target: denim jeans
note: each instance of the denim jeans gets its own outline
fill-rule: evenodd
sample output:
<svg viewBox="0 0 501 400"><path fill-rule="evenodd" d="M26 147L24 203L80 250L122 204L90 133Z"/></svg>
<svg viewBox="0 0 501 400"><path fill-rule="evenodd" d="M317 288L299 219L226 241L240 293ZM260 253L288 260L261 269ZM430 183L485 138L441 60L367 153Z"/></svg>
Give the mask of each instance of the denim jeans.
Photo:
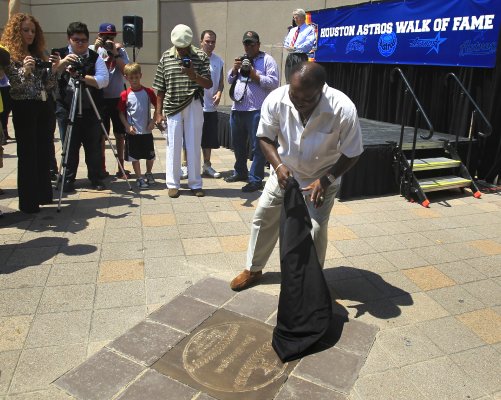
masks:
<svg viewBox="0 0 501 400"><path fill-rule="evenodd" d="M253 111L231 111L230 123L232 142L236 160L234 168L236 174L243 177L248 176L250 182L262 182L264 175L265 158L261 150L258 139L256 135L260 117L260 109ZM249 172L247 166L247 157L248 159L247 142L248 137L251 145L253 161Z"/></svg>

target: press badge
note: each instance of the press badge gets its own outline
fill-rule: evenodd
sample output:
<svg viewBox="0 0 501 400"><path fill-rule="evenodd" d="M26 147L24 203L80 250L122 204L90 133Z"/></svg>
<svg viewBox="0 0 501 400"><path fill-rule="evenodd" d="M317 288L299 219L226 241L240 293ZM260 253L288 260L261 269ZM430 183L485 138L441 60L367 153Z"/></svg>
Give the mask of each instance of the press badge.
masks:
<svg viewBox="0 0 501 400"><path fill-rule="evenodd" d="M41 97L42 101L45 101L43 102L47 101L47 95L45 90L42 90L41 93Z"/></svg>

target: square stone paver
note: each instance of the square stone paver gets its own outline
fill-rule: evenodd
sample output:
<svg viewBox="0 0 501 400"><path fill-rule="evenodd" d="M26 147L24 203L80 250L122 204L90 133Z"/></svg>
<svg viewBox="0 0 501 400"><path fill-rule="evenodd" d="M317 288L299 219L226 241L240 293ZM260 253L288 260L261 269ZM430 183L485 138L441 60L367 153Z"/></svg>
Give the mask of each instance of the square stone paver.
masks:
<svg viewBox="0 0 501 400"><path fill-rule="evenodd" d="M467 326L481 338L486 342L490 344L494 344L501 341L501 315L500 315L491 309L483 309L456 316L460 321Z"/></svg>
<svg viewBox="0 0 501 400"><path fill-rule="evenodd" d="M163 374L204 392L220 400L271 400L298 361L282 364L271 346L272 327L264 323L224 310L218 310L151 367Z"/></svg>
<svg viewBox="0 0 501 400"><path fill-rule="evenodd" d="M294 371L293 375L322 386L348 394L353 386L358 376L360 370L365 360L365 356L363 356L340 349L336 347L332 347L319 353L313 354L301 360L301 361Z"/></svg>
<svg viewBox="0 0 501 400"><path fill-rule="evenodd" d="M161 324L146 320L132 328L111 343L107 345L108 348L113 349L139 362L149 366L155 362L179 341L185 336L180 332Z"/></svg>
<svg viewBox="0 0 501 400"><path fill-rule="evenodd" d="M431 400L431 398L424 397L417 388L413 384L409 382L400 370L396 369L393 369L376 374L366 375L358 379L355 385L355 392L359 394L362 399L379 400Z"/></svg>
<svg viewBox="0 0 501 400"><path fill-rule="evenodd" d="M197 391L170 378L153 370L148 370L128 387L122 394L117 397L117 400L164 400L168 398L178 400L191 400Z"/></svg>
<svg viewBox="0 0 501 400"><path fill-rule="evenodd" d="M484 308L485 306L462 287L458 286L453 286L429 291L427 294L445 308L451 315L460 314L478 309Z"/></svg>
<svg viewBox="0 0 501 400"><path fill-rule="evenodd" d="M287 381L275 398L275 400L303 400L307 399L324 400L349 400L346 396L340 393L315 384L293 376L291 376Z"/></svg>
<svg viewBox="0 0 501 400"><path fill-rule="evenodd" d="M230 289L228 282L210 277L205 279L204 279L189 287L184 293L185 296L189 296L202 301L213 305L219 307L236 295L234 291Z"/></svg>
<svg viewBox="0 0 501 400"><path fill-rule="evenodd" d="M246 251L249 241L249 235L239 235L237 236L229 236L219 237L220 242L222 248L225 253L234 252L239 252Z"/></svg>
<svg viewBox="0 0 501 400"><path fill-rule="evenodd" d="M247 290L239 293L229 302L224 305L225 309L262 321L264 321L270 317L272 313L276 311L278 304L278 297L268 294L259 292L255 290Z"/></svg>
<svg viewBox="0 0 501 400"><path fill-rule="evenodd" d="M412 364L402 368L402 370L407 376L407 381L413 383L427 399L474 399L486 394L484 389L481 388L478 381L470 377L448 357L441 357L416 364Z"/></svg>
<svg viewBox="0 0 501 400"><path fill-rule="evenodd" d="M176 225L176 220L175 215L171 213L167 214L142 215L141 218L143 226L152 227L167 226Z"/></svg>
<svg viewBox="0 0 501 400"><path fill-rule="evenodd" d="M501 254L501 243L491 240L478 240L476 241L472 241L467 244L475 248L488 255L496 255Z"/></svg>
<svg viewBox="0 0 501 400"><path fill-rule="evenodd" d="M23 348L24 342L29 330L33 315L21 315L23 316L0 317L0 353L5 351L21 349Z"/></svg>
<svg viewBox="0 0 501 400"><path fill-rule="evenodd" d="M463 324L453 317L444 318L421 322L417 326L425 335L443 351L447 353L454 353L481 346L485 345L485 342L482 340Z"/></svg>
<svg viewBox="0 0 501 400"><path fill-rule="evenodd" d="M216 309L215 307L186 296L182 295L177 297L153 313L149 317L150 319L161 323L182 331L189 333L212 314L213 314Z"/></svg>
<svg viewBox="0 0 501 400"><path fill-rule="evenodd" d="M404 274L410 279L419 287L423 290L428 290L440 288L448 286L453 286L457 283L451 279L433 266L427 266L425 267L421 267L410 269L405 270Z"/></svg>
<svg viewBox="0 0 501 400"><path fill-rule="evenodd" d="M59 387L78 399L95 400L102 400L109 399L144 370L144 367L125 358L107 349L103 349L80 365L59 378L55 383Z"/></svg>
<svg viewBox="0 0 501 400"><path fill-rule="evenodd" d="M131 260L110 260L101 262L99 268L98 282L126 281L133 280L140 280L144 279L144 263L143 259L133 259Z"/></svg>
<svg viewBox="0 0 501 400"><path fill-rule="evenodd" d="M182 239L184 250L186 255L203 254L213 253L217 253L224 252L217 237L211 237L209 238L202 238Z"/></svg>
<svg viewBox="0 0 501 400"><path fill-rule="evenodd" d="M82 344L75 344L66 346L54 346L31 349L26 349L22 353L12 380L10 390L10 394L29 392L37 390L45 390L55 380L75 365L77 365L85 359L85 346Z"/></svg>
<svg viewBox="0 0 501 400"><path fill-rule="evenodd" d="M484 388L486 389L488 393L493 393L501 391L501 354L489 346L484 346L484 347L468 350L463 352L450 355L451 359L457 364L470 376Z"/></svg>

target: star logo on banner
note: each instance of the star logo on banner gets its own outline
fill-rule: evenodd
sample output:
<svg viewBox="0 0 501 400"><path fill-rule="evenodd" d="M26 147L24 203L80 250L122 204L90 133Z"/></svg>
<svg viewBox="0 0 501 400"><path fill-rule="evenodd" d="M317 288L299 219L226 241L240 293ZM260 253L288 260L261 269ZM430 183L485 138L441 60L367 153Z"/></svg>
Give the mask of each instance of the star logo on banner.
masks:
<svg viewBox="0 0 501 400"><path fill-rule="evenodd" d="M433 49L438 55L439 51L439 47L443 42L447 40L447 38L441 38L440 36L440 32L438 32L435 38L430 41L432 46L431 47L427 54L431 52Z"/></svg>

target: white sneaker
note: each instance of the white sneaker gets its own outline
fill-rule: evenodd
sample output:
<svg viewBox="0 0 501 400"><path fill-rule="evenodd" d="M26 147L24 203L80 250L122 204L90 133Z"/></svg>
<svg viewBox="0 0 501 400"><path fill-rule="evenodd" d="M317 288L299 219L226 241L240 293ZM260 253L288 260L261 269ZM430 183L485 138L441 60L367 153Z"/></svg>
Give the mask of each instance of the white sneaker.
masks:
<svg viewBox="0 0 501 400"><path fill-rule="evenodd" d="M144 178L139 178L136 180L136 184L138 188L143 189L149 188L149 185Z"/></svg>
<svg viewBox="0 0 501 400"><path fill-rule="evenodd" d="M213 178L220 178L221 176L221 174L214 169L211 165L210 163L204 163L202 170L202 173Z"/></svg>
<svg viewBox="0 0 501 400"><path fill-rule="evenodd" d="M152 185L156 184L156 182L154 178L152 173L147 173L145 174L146 182L148 185Z"/></svg>
<svg viewBox="0 0 501 400"><path fill-rule="evenodd" d="M180 179L187 179L188 177L188 171L187 166L182 166L181 169Z"/></svg>

